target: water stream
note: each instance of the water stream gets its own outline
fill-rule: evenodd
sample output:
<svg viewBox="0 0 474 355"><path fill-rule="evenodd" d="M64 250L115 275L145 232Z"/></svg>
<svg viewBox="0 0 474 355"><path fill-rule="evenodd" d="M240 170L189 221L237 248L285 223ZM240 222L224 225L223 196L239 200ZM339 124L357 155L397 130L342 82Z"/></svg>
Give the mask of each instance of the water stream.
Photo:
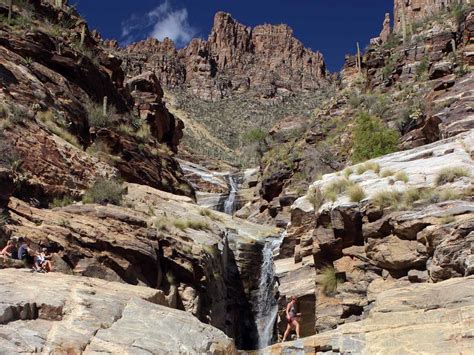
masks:
<svg viewBox="0 0 474 355"><path fill-rule="evenodd" d="M268 239L265 244L262 253L262 261L260 273L260 278L257 301L257 314L256 319L258 334L258 349L261 349L271 345L274 333L274 328L278 312L278 306L274 289L275 287L275 271L273 258L275 253L279 248L285 235L283 235L278 238Z"/></svg>
<svg viewBox="0 0 474 355"><path fill-rule="evenodd" d="M238 191L238 184L234 176L230 175L226 177L228 182L229 188L229 194L227 198L224 202L224 212L227 214L231 215L235 212L236 208L236 198Z"/></svg>

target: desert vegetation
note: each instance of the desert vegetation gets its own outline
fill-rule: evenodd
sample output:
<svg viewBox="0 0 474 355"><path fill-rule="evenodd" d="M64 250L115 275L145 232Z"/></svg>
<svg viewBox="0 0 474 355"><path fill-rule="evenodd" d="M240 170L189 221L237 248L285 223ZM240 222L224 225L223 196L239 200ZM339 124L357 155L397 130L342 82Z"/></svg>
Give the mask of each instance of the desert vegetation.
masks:
<svg viewBox="0 0 474 355"><path fill-rule="evenodd" d="M448 167L450 168L445 168L440 171L437 175L435 179L435 184L438 186L445 185L443 184L451 183L463 177L470 177L470 171L463 167Z"/></svg>
<svg viewBox="0 0 474 355"><path fill-rule="evenodd" d="M356 162L364 161L370 159L393 152L397 150L398 136L398 132L385 126L385 125L379 118L372 116L366 112L362 112L357 117L354 131L352 160Z"/></svg>
<svg viewBox="0 0 474 355"><path fill-rule="evenodd" d="M112 180L99 180L94 183L86 192L83 197L83 202L87 203L108 204L121 205L125 191L122 185L119 181L110 179Z"/></svg>

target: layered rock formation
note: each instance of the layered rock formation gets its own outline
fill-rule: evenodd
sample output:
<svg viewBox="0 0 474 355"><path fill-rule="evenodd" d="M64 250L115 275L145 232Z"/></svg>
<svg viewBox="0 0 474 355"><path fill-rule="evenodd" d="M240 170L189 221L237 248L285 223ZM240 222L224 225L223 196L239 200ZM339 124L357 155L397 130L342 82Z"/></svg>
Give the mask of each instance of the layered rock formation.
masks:
<svg viewBox="0 0 474 355"><path fill-rule="evenodd" d="M280 250L280 260L275 261L280 281L280 291L287 300L290 296L298 296L303 322L302 334L308 335L330 330L341 324L356 321L365 318L375 296L383 290L401 287L410 283L438 282L455 277L467 277L474 272L472 251L474 222L474 208L472 200L472 179L474 168L470 151L464 149L474 145L474 130L466 134L411 150L392 154L372 161L374 168L358 174L355 166L348 178L335 174L324 175L322 180L315 182L307 196L296 201L292 207L291 223ZM318 195L346 179L361 187L366 197L359 203L352 202L346 194L340 193L335 200L326 201ZM439 183L439 175L443 168L464 171L462 175L446 183ZM406 176L405 182L395 178L395 172L404 172ZM380 199L399 195L385 205L380 205ZM331 276L335 280L334 289L327 291ZM393 171L389 176L382 177L384 171ZM284 320L280 326L280 332L286 324ZM382 170L381 176L372 169ZM283 298L281 306L286 305Z"/></svg>
<svg viewBox="0 0 474 355"><path fill-rule="evenodd" d="M452 10L456 5L468 3L468 1L462 0L394 0L394 32L402 32L403 26L409 26L421 21L430 16L434 15L442 10L448 11Z"/></svg>
<svg viewBox="0 0 474 355"><path fill-rule="evenodd" d="M31 274L28 270L0 270L0 288L3 296L0 308L0 346L6 353L35 352L44 353L48 352L95 353L99 352L128 353L146 352L153 353L162 352L171 353L176 352L193 353L236 354L234 342L222 332L208 325L202 323L190 314L170 308L163 292L149 288L127 285L90 278L56 274L41 275Z"/></svg>
<svg viewBox="0 0 474 355"><path fill-rule="evenodd" d="M196 39L191 41L188 46L178 51L170 40L159 41L150 39L130 45L120 54L124 59L124 69L130 75L137 75L149 70L154 70L161 83L170 87L184 87L198 97L208 100L217 100L231 95L251 90L264 97L272 97L283 92L294 92L318 89L326 77L324 61L322 55L304 47L293 35L293 31L287 25L264 25L251 28L240 24L227 13L220 12L215 15L213 28L207 41Z"/></svg>
<svg viewBox="0 0 474 355"><path fill-rule="evenodd" d="M13 19L15 26L9 26L5 20L0 25L1 90L0 97L2 103L0 114L2 136L11 147L8 159L16 161L21 171L21 188L17 192L18 196L27 199L34 199L44 206L57 197L69 196L76 198L97 179L114 177L120 175L130 181L146 184L172 192L193 196L194 191L184 178L176 162L164 145L176 150L182 134L183 124L169 113L162 101L163 92L153 76L136 78L124 84L125 75L120 66L121 60L114 56L105 53L78 14L68 7L58 8L45 1L37 1L34 6L14 6ZM7 5L0 5L0 15L8 14ZM134 105L143 119L134 117ZM131 84L135 90L133 98L128 90ZM107 104L105 117L102 112L103 101ZM93 154L82 151L92 146ZM84 42L80 42L82 28L84 28ZM110 153L118 157L110 159Z"/></svg>
<svg viewBox="0 0 474 355"><path fill-rule="evenodd" d="M215 212L203 213L202 208L194 204L190 198L170 194L141 185L128 184L125 205L133 206L133 210L124 207L91 205L76 205L50 210L33 208L22 201L13 198L9 205L10 220L5 227L7 235L21 235L31 240L35 249L40 245L47 246L54 253L53 264L55 270L60 272L161 289L171 307L187 311L195 317L224 331L235 339L241 348L252 348L255 344L252 316L252 294L259 284L256 275L250 271L258 266L262 245L258 242L269 236L277 235L278 231L265 227L256 226L242 220L234 220L229 216Z"/></svg>
<svg viewBox="0 0 474 355"><path fill-rule="evenodd" d="M266 349L269 354L293 353L302 354L323 353L327 354L346 353L364 354L385 353L391 353L395 354L408 352L437 354L448 353L469 353L474 345L471 334L474 318L474 277L469 277L462 279L454 279L435 284L412 285L382 292L377 297L366 319L357 323L345 324L334 330L296 341L275 345Z"/></svg>

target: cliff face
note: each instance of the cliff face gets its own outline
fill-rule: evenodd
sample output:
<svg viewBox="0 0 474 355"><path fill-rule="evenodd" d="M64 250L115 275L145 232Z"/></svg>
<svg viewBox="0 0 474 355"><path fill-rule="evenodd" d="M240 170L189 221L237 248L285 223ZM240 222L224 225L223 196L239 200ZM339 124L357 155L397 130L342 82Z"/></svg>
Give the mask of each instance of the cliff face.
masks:
<svg viewBox="0 0 474 355"><path fill-rule="evenodd" d="M184 87L202 99L215 100L230 96L234 93L252 90L265 97L272 97L286 91L302 91L318 89L326 76L324 60L322 54L306 48L294 37L292 29L285 25L264 25L251 28L240 24L227 13L220 12L215 15L213 28L207 41L195 39L185 48L177 50L172 42L166 38L163 42L150 39L133 44L122 51L125 71L131 75L136 75L148 70L154 70L162 83L171 87Z"/></svg>
<svg viewBox="0 0 474 355"><path fill-rule="evenodd" d="M407 25L413 24L433 15L442 10L452 10L457 5L465 3L469 5L469 1L463 0L394 0L394 31L398 32L402 31L404 20Z"/></svg>
<svg viewBox="0 0 474 355"><path fill-rule="evenodd" d="M37 1L28 5L14 6L11 25L4 16L8 13L8 7L0 3L0 14L4 20L0 21L0 121L1 149L6 150L3 160L16 161L21 174L20 189L16 191L23 198L35 198L43 207L56 198L67 196L78 198L85 189L99 179L120 176L130 182L141 183L171 192L192 195L192 189L184 178L181 170L169 149L176 151L182 136L183 123L168 111L163 100L163 91L155 76L151 73L124 81L125 77L119 58L103 51L98 33L89 31L86 23L71 7L58 8L46 1ZM106 103L106 115L102 112ZM112 153L116 158L110 159Z"/></svg>

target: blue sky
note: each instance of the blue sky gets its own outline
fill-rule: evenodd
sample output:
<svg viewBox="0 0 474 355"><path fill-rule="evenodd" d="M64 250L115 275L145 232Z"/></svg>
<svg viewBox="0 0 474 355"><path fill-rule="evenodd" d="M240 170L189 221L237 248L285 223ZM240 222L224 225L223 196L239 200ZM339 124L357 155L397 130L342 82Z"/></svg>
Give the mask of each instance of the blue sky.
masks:
<svg viewBox="0 0 474 355"><path fill-rule="evenodd" d="M371 38L379 34L385 13L393 11L393 0L137 0L133 1L121 0L76 0L78 10L88 21L90 26L99 30L105 38L114 38L123 43L142 39L152 36L161 39L165 36L172 37L179 46L184 46L191 37L207 38L212 26L214 14L218 11L230 12L240 23L251 26L266 23L276 24L285 23L292 27L296 37L308 47L322 52L330 71L337 71L341 69L345 54L355 52L356 42L359 41L363 49Z"/></svg>

